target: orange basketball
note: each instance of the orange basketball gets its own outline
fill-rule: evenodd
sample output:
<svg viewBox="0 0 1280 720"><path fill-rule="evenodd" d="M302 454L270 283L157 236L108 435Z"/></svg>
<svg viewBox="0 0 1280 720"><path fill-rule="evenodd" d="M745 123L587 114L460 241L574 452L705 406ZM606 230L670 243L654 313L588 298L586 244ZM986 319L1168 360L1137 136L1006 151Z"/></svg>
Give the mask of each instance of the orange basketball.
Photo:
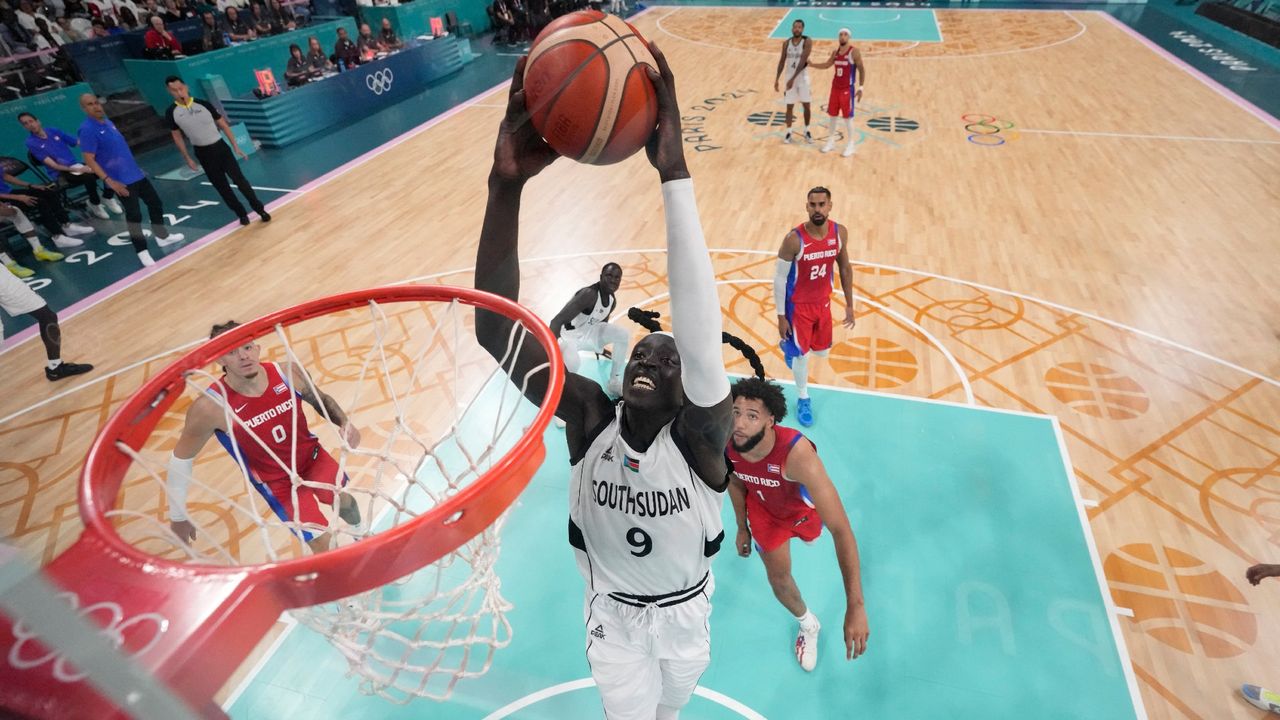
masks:
<svg viewBox="0 0 1280 720"><path fill-rule="evenodd" d="M646 73L646 66L658 67L647 45L636 29L622 19L592 9L568 14L550 23L536 38L530 50L524 74L525 101L535 128L559 154L586 164L606 165L622 161L644 146L657 122L656 91Z"/></svg>

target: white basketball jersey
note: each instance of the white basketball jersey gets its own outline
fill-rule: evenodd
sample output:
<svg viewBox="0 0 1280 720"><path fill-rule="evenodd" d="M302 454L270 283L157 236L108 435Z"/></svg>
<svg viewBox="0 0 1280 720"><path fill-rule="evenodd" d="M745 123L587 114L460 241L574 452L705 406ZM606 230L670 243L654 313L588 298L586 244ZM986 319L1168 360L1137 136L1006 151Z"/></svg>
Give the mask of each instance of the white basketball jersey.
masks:
<svg viewBox="0 0 1280 720"><path fill-rule="evenodd" d="M616 304L616 297L609 295L607 302L603 302L597 289L595 305L591 312L579 314L568 323L567 329L574 331L580 331L605 321L611 314Z"/></svg>
<svg viewBox="0 0 1280 720"><path fill-rule="evenodd" d="M798 44L789 39L786 42L786 59L785 70L782 79L784 83L790 78L794 76L803 56L805 43L803 37ZM807 81L807 67L796 79L796 84Z"/></svg>
<svg viewBox="0 0 1280 720"><path fill-rule="evenodd" d="M636 452L621 437L622 402L617 405L614 420L591 444L584 457L573 467L570 490L570 539L576 550L579 569L592 592L654 597L672 595L698 586L709 579L711 560L724 536L721 513L724 494L711 489L698 477L679 450L671 433L672 423L665 425L646 452ZM712 585L706 582L708 595Z"/></svg>

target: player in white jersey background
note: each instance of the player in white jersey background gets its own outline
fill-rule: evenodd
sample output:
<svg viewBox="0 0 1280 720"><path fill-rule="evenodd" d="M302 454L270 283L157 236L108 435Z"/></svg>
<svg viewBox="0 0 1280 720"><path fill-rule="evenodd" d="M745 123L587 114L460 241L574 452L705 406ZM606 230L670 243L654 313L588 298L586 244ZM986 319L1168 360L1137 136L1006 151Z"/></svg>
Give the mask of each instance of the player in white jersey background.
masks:
<svg viewBox="0 0 1280 720"><path fill-rule="evenodd" d="M792 26L792 37L784 41L777 68L774 86L775 91L779 91L780 84L785 84L783 99L786 105L786 133L784 137L784 143L791 143L791 130L794 119L794 106L796 102L801 103L804 119L803 133L806 142L813 142L810 131L811 115L811 93L807 69L812 47L812 40L804 34L804 20L796 20Z"/></svg>
<svg viewBox="0 0 1280 720"><path fill-rule="evenodd" d="M667 231L672 333L651 333L633 348L623 376L622 401L613 403L597 383L569 373L555 414L564 421L571 466L569 537L587 586L584 613L587 658L609 720L676 719L710 661L711 559L723 538L721 511L728 474L723 450L731 432L731 402L721 351L722 321L713 270L700 225L690 175L684 158L674 80L662 52L651 46L660 72L650 71L658 99L658 123L646 151L661 180ZM558 157L529 123L523 88L524 58L514 72L506 115L499 128L475 270L476 288L517 300L519 295L518 218L523 186ZM511 378L535 404L545 396L547 373L533 371L548 360L543 349L526 341L511 367ZM477 309L476 338L496 360L506 356L512 320Z"/></svg>
<svg viewBox="0 0 1280 720"><path fill-rule="evenodd" d="M629 355L631 335L627 328L609 321L616 306L616 294L623 276L622 268L616 263L610 262L602 267L599 281L579 290L549 323L551 330L558 338L566 368L571 373L578 372L580 365L579 352L584 351L600 354L609 348L611 363L610 378L605 389L611 397L617 398L622 396L622 378Z"/></svg>

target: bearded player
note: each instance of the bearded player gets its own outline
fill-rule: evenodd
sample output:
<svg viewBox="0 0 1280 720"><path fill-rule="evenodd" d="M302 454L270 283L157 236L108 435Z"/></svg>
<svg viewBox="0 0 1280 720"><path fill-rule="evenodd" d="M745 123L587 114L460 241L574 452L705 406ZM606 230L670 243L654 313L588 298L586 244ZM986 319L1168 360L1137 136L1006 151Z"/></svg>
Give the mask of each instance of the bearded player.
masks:
<svg viewBox="0 0 1280 720"><path fill-rule="evenodd" d="M622 378L629 353L631 334L627 329L616 323L608 322L616 306L616 294L622 279L622 268L616 263L610 262L602 267L598 282L579 290L550 322L550 328L558 338L566 368L570 373L577 373L580 366L579 351L600 353L609 347L612 367L607 387L608 394L616 398L622 396Z"/></svg>
<svg viewBox="0 0 1280 720"><path fill-rule="evenodd" d="M842 155L848 157L854 155L856 144L852 121L854 114L854 102L861 99L866 75L860 52L850 44L851 32L847 29L841 29L838 36L839 44L826 62L813 63L809 66L816 69L835 68L828 105L830 124L827 142L822 149L824 153L832 151L835 146L837 118L844 117L848 144Z"/></svg>
<svg viewBox="0 0 1280 720"><path fill-rule="evenodd" d="M785 80L784 101L786 105L786 132L783 143L791 143L791 128L794 121L794 106L796 102L801 102L804 119L804 134L806 142L813 142L810 131L811 115L811 94L807 69L809 57L812 49L812 40L804 34L805 22L797 19L792 26L792 37L784 41L776 72L774 90L779 92L779 84Z"/></svg>
<svg viewBox="0 0 1280 720"><path fill-rule="evenodd" d="M197 530L187 517L186 501L195 458L211 436L216 436L280 519L313 527L327 528L328 522L319 507L332 507L334 491L348 481L335 460L321 447L317 438L309 430L307 418L296 400L300 397L338 427L347 446L358 446L360 434L334 399L316 388L302 368L292 363L261 363L259 345L251 340L218 358L225 374L192 403L181 434L169 462L167 482L171 529L185 543L193 542ZM352 526L360 523L359 506L348 493L339 492L339 516ZM329 549L329 533L304 529L300 533L314 553ZM240 325L233 321L212 327L211 338ZM295 486L289 468L294 468L302 482Z"/></svg>
<svg viewBox="0 0 1280 720"><path fill-rule="evenodd" d="M733 465L729 491L738 527L735 545L739 555L748 558L753 538L760 553L775 597L797 618L799 629L795 644L796 657L804 671L812 671L817 663L820 623L805 602L791 574L790 538L795 537L811 543L818 537L824 524L831 530L847 600L843 627L847 659L855 659L865 651L869 632L860 579L860 564L857 542L839 496L812 442L798 431L776 424L786 416L786 401L779 386L761 377L739 379L732 387L734 429L727 453Z"/></svg>
<svg viewBox="0 0 1280 720"><path fill-rule="evenodd" d="M855 324L855 304L852 287L852 270L848 256L848 237L846 228L829 219L832 206L830 191L824 187L815 187L808 192L806 206L810 220L789 231L779 249L774 281L774 297L782 349L788 366L792 369L798 396L796 416L801 425L808 427L815 421L807 388L810 354L826 358L832 345L833 329L830 298L835 271L838 267L845 300L844 328L853 328Z"/></svg>
<svg viewBox="0 0 1280 720"><path fill-rule="evenodd" d="M597 383L569 373L555 415L565 422L570 464L569 539L586 585L584 617L586 655L609 720L670 720L678 717L710 661L711 561L724 537L721 514L727 472L724 450L731 428L729 389L720 348L722 320L716 288L681 141L679 112L671 70L657 46L650 46L661 73L648 70L657 94L658 123L648 143L648 155L661 180L667 233L672 333L649 333L634 346L624 372L621 402L613 403ZM518 220L523 187L557 157L529 123L523 88L523 58L513 76L507 112L499 128L475 270L476 288L516 300L519 293ZM547 390L546 353L538 344L524 341L508 373L530 401L541 403ZM476 338L499 363L506 357L513 320L477 310Z"/></svg>

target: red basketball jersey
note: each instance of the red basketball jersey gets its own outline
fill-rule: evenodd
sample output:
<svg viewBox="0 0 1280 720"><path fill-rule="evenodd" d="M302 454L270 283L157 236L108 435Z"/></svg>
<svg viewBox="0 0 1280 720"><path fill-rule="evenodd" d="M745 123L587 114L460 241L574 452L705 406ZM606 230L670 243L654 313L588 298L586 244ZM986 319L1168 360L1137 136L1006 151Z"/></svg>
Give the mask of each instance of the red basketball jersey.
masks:
<svg viewBox="0 0 1280 720"><path fill-rule="evenodd" d="M775 445L767 456L756 462L748 462L731 445L726 452L733 465L734 472L742 479L747 493L748 506L757 504L779 520L790 521L811 511L813 506L803 485L786 478L786 460L793 446L801 440L807 440L800 431L775 424Z"/></svg>
<svg viewBox="0 0 1280 720"><path fill-rule="evenodd" d="M852 61L851 53L853 48L849 46L843 54L836 48L833 62L834 74L832 80L832 93L849 93L852 89L856 67Z"/></svg>
<svg viewBox="0 0 1280 720"><path fill-rule="evenodd" d="M298 405L298 397L275 363L263 363L268 383L264 394L255 397L243 395L233 390L222 379L210 387L209 392L224 397L234 415L242 421L244 426L237 422L232 423L235 442L247 468L258 482L267 483L289 478L288 466L295 463L298 471L308 468L318 455L320 448L317 438L309 432L307 419L302 407ZM231 451L231 445L222 431L219 440ZM263 445L276 455L280 462L272 458ZM294 443L297 439L295 456Z"/></svg>
<svg viewBox="0 0 1280 720"><path fill-rule="evenodd" d="M822 239L815 240L807 233L804 223L796 228L801 244L800 252L793 263L788 282L788 298L791 303L812 304L829 304L840 246L838 223L828 220L826 233Z"/></svg>

